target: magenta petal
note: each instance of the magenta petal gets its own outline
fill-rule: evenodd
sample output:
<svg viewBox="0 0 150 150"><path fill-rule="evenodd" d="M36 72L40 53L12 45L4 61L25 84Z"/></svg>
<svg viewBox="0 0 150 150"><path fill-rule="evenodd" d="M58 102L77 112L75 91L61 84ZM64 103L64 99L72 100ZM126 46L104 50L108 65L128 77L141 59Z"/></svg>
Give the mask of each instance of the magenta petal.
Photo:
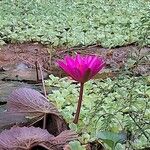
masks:
<svg viewBox="0 0 150 150"><path fill-rule="evenodd" d="M86 56L85 60L86 58L86 63L90 63L91 59L92 61L92 56Z"/></svg>
<svg viewBox="0 0 150 150"><path fill-rule="evenodd" d="M72 78L75 78L72 72L72 68L68 67L64 62L60 61L58 61L59 66L66 72L66 74L70 75Z"/></svg>
<svg viewBox="0 0 150 150"><path fill-rule="evenodd" d="M103 59L98 57L99 56L90 55L92 56L82 56L78 54L79 55L75 55L77 56L75 57L66 56L64 60L60 61L58 61L59 66L70 76L75 80L81 82L81 83L85 83L86 82L100 71L104 66L104 61Z"/></svg>
<svg viewBox="0 0 150 150"><path fill-rule="evenodd" d="M67 73L71 72L69 70L69 69L66 64L62 61L59 61L57 62L62 69Z"/></svg>
<svg viewBox="0 0 150 150"><path fill-rule="evenodd" d="M75 60L77 64L82 64L82 60L83 61L81 56L78 54L77 55Z"/></svg>
<svg viewBox="0 0 150 150"><path fill-rule="evenodd" d="M71 67L75 66L75 62L74 59L68 56L66 56L65 58L66 64L69 66L73 66Z"/></svg>
<svg viewBox="0 0 150 150"><path fill-rule="evenodd" d="M94 57L91 61L89 65L90 68L94 67L92 66L96 64L98 60L97 57Z"/></svg>
<svg viewBox="0 0 150 150"><path fill-rule="evenodd" d="M90 64L93 59L94 58L98 56L93 56L89 55L91 56L86 56L86 60L87 64Z"/></svg>
<svg viewBox="0 0 150 150"><path fill-rule="evenodd" d="M101 66L103 63L104 65L104 63L103 59L99 58L98 58L94 61L92 61L90 65L92 65L89 67L93 69L93 70L97 67Z"/></svg>
<svg viewBox="0 0 150 150"><path fill-rule="evenodd" d="M76 79L74 80L81 82L82 80L82 75L79 69L78 68L74 68L74 73L76 77Z"/></svg>
<svg viewBox="0 0 150 150"><path fill-rule="evenodd" d="M95 76L98 72L104 68L105 64L104 62L103 64L101 64L97 66L94 67L96 68L93 68L91 76L91 78Z"/></svg>

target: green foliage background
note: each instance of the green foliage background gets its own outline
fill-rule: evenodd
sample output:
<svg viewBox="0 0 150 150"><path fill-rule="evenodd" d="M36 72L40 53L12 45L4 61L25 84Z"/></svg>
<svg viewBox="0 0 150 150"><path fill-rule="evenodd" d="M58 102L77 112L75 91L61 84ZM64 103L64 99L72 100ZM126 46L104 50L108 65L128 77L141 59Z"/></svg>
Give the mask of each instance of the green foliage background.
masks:
<svg viewBox="0 0 150 150"><path fill-rule="evenodd" d="M31 41L37 41L46 44L51 44L54 46L65 46L69 47L81 45L100 44L105 47L112 47L135 43L142 45L150 45L150 0L0 0L0 45L7 43L11 43ZM81 134L80 141L83 143L97 139L97 133L102 130L118 133L122 132L126 133L128 138L126 143L117 145L116 149L121 150L127 145L132 149L137 149L150 146L149 144L150 130L150 82L149 77L137 77L125 75L121 75L113 80L109 78L105 80L92 80L86 83L84 91L84 100L81 112L80 121L78 126L72 124L73 114L75 112L78 98L79 86L78 84L73 84L72 81L65 78L60 79L51 75L47 83L52 91L48 98L55 103L59 110L70 125L70 128L75 130ZM72 143L72 147L74 147L74 143Z"/></svg>
<svg viewBox="0 0 150 150"><path fill-rule="evenodd" d="M113 80L109 78L105 80L92 80L86 83L85 86L83 100L83 106L81 109L80 120L78 126L72 124L73 118L73 113L75 112L79 93L79 84L72 84L72 81L65 78L60 79L51 75L47 83L51 88L52 92L49 96L49 99L55 103L59 110L70 125L70 127L78 132L81 136L81 142L85 143L88 141L96 139L96 136L99 131L110 131L116 133L122 132L127 134L127 138L130 142L130 149L136 149L146 147L150 144L149 140L150 136L150 92L149 79L146 77L139 77L121 76ZM118 149L124 149L125 144L123 145L120 144Z"/></svg>
<svg viewBox="0 0 150 150"><path fill-rule="evenodd" d="M140 43L142 40L142 44L146 45L150 44L149 34L150 32L150 2L147 0L81 0L18 0L0 0L0 44L12 42L37 41L48 44L52 44L55 46L69 46L86 45L98 43L106 47L110 47L127 44L135 42Z"/></svg>

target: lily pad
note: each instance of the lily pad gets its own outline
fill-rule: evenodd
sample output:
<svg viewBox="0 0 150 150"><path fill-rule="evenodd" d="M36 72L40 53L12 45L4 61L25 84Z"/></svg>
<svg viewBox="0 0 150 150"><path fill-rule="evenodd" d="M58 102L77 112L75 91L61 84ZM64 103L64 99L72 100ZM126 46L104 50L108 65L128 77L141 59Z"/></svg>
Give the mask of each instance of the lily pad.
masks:
<svg viewBox="0 0 150 150"><path fill-rule="evenodd" d="M113 149L111 150L114 150L117 143L124 143L124 142L126 139L126 135L123 133L116 133L105 131L100 131L99 133L98 131L97 138L100 139L110 147Z"/></svg>

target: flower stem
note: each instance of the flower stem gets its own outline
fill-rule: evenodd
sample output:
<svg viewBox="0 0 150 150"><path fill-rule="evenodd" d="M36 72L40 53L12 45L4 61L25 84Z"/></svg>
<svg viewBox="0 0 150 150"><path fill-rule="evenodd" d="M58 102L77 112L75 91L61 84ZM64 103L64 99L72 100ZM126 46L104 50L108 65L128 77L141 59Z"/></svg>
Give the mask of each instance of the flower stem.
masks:
<svg viewBox="0 0 150 150"><path fill-rule="evenodd" d="M73 121L73 123L77 124L79 119L80 112L83 98L83 91L84 83L81 83L80 88L79 98L76 112L75 117Z"/></svg>

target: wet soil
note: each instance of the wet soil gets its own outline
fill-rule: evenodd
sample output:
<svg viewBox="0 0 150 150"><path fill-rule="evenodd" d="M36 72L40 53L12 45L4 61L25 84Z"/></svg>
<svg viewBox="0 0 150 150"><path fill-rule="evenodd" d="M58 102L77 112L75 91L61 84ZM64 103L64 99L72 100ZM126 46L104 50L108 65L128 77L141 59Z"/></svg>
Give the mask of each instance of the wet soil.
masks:
<svg viewBox="0 0 150 150"><path fill-rule="evenodd" d="M44 78L47 79L49 74L53 74L56 76L62 77L66 75L60 70L56 64L57 60L62 58L66 55L75 55L76 53L85 54L94 54L98 55L103 56L106 61L107 66L103 74L96 76L99 78L113 77L117 74L115 73L122 68L127 60L128 57L132 55L133 58L137 57L143 59L143 58L147 60L142 60L134 70L136 74L146 74L144 75L150 74L150 60L149 56L150 52L150 48L140 48L134 45L130 45L122 47L109 49L110 48L103 48L97 45L88 46L86 47L62 48L56 48L38 43L24 43L22 44L11 44L5 45L0 48L0 101L7 101L7 95L9 95L11 91L18 87L30 87L41 91L42 87L39 81L40 81L41 77L39 71L39 66L36 67L36 62L42 66ZM37 78L37 73L36 69L38 69L39 80Z"/></svg>
<svg viewBox="0 0 150 150"><path fill-rule="evenodd" d="M43 45L39 43L25 43L21 44L9 44L1 47L0 50L0 112L2 112L6 109L5 104L7 103L8 97L13 90L20 87L27 87L32 88L37 90L41 93L44 93L41 82L41 77L39 69L39 64L42 68L44 79L48 79L49 74L53 74L53 75L61 77L65 76L64 72L56 65L56 61L63 58L66 55L74 55L78 53L83 54L81 55L92 54L102 56L106 62L106 67L102 73L97 75L96 78L105 78L109 77L113 78L116 77L119 72L125 65L128 59L132 58L138 61L138 64L135 63L131 68L136 75L150 75L150 48L140 48L134 45L130 45L122 47L110 49L101 47L97 45L95 45L84 47L76 47L67 49L63 48L54 48L50 46ZM94 149L95 143L92 143L88 145L87 149ZM8 122L5 126L10 125L11 119L7 117ZM102 150L103 148L101 144L99 144L99 149ZM47 93L52 92L47 89ZM3 115L0 116L3 117Z"/></svg>

